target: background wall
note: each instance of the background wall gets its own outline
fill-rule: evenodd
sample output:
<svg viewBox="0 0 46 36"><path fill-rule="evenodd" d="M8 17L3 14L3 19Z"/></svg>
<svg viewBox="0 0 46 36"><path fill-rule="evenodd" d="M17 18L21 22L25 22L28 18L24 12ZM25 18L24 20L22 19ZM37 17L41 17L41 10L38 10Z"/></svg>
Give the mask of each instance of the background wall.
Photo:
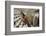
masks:
<svg viewBox="0 0 46 36"><path fill-rule="evenodd" d="M5 0L0 0L0 36L5 36ZM36 34L11 35L11 36L46 36L46 28L45 28L45 33L40 33L38 34L38 33ZM46 0L15 0L15 1L24 1L25 2L26 1L26 2L39 2L39 3L42 2L43 3L43 2L46 3ZM45 19L45 27L46 27L46 19ZM45 18L46 18L46 12L45 12ZM46 4L45 5L46 6ZM46 7L45 8L46 9ZM45 10L46 11L46 10Z"/></svg>

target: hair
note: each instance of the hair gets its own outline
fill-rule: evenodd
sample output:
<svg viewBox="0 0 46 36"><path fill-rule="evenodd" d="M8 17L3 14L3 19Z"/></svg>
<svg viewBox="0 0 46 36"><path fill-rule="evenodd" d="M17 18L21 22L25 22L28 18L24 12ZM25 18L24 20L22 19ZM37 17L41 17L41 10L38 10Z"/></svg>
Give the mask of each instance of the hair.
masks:
<svg viewBox="0 0 46 36"><path fill-rule="evenodd" d="M24 17L26 15L21 11L21 13Z"/></svg>

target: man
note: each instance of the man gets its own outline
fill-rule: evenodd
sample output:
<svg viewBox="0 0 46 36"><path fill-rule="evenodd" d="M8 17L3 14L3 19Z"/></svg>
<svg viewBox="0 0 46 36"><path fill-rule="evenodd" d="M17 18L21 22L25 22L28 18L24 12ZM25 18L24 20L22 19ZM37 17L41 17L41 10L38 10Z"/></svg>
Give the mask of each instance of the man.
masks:
<svg viewBox="0 0 46 36"><path fill-rule="evenodd" d="M29 23L28 18L23 12L21 12L22 16L22 21L25 23L22 25L26 25L26 23L28 27L31 27Z"/></svg>

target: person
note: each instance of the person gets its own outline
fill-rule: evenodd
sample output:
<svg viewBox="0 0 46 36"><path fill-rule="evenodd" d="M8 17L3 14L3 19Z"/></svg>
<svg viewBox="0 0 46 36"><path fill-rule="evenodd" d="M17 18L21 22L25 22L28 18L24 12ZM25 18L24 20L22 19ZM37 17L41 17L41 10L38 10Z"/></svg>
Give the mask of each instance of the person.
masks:
<svg viewBox="0 0 46 36"><path fill-rule="evenodd" d="M21 12L22 16L22 21L25 23L22 25L26 25L26 23L28 27L31 27L29 23L28 18L23 12Z"/></svg>

